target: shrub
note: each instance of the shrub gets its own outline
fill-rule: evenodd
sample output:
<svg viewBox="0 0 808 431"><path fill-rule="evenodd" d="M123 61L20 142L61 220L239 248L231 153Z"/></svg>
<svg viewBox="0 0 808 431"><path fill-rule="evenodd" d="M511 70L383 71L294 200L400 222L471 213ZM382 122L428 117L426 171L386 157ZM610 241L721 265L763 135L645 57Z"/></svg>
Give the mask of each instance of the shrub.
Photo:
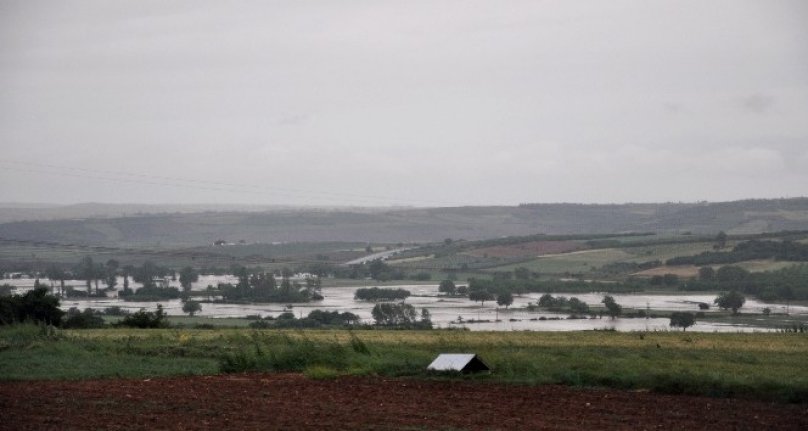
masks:
<svg viewBox="0 0 808 431"><path fill-rule="evenodd" d="M123 316L128 315L131 313L129 311L118 306L114 306L106 309L102 312L106 315L113 316Z"/></svg>
<svg viewBox="0 0 808 431"><path fill-rule="evenodd" d="M175 287L169 287L165 288L161 287L142 287L132 294L125 295L121 291L120 296L127 301L159 301L180 298L181 294L179 290Z"/></svg>
<svg viewBox="0 0 808 431"><path fill-rule="evenodd" d="M415 273L414 279L418 281L427 281L431 280L431 274L427 272L420 272L416 274Z"/></svg>
<svg viewBox="0 0 808 431"><path fill-rule="evenodd" d="M67 318L63 324L63 328L77 329L96 328L105 327L105 322L100 312L95 311L91 308L86 308L83 312L75 307L71 307L67 313Z"/></svg>
<svg viewBox="0 0 808 431"><path fill-rule="evenodd" d="M350 344L354 352L359 353L365 355L370 355L370 351L367 345L353 333L351 333Z"/></svg>
<svg viewBox="0 0 808 431"><path fill-rule="evenodd" d="M148 312L141 308L138 312L129 315L115 325L118 326L140 328L159 328L168 327L169 325L165 318L166 316L163 310L162 305L158 304L156 312Z"/></svg>
<svg viewBox="0 0 808 431"><path fill-rule="evenodd" d="M309 313L307 318L325 325L349 325L358 323L361 319L355 314L348 312L330 311L314 310Z"/></svg>
<svg viewBox="0 0 808 431"><path fill-rule="evenodd" d="M273 326L271 322L272 321L262 320L256 320L249 323L249 327L255 329L265 329L269 328Z"/></svg>

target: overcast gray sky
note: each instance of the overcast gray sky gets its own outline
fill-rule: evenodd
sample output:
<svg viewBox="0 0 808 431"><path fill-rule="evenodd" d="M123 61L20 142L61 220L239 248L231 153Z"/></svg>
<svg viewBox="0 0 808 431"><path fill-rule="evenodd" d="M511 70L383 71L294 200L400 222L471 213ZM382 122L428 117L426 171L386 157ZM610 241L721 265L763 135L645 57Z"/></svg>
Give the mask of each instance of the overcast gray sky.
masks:
<svg viewBox="0 0 808 431"><path fill-rule="evenodd" d="M533 202L613 202L722 200L808 195L808 3L804 1L403 1L399 0L337 1L64 1L0 1L0 201L73 203L78 202L461 205Z"/></svg>

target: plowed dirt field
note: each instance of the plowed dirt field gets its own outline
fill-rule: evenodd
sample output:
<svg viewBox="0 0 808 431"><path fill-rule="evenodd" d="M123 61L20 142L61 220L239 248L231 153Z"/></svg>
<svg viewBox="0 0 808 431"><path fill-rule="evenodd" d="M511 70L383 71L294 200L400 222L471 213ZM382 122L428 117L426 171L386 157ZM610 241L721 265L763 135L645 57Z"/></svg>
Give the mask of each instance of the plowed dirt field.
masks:
<svg viewBox="0 0 808 431"><path fill-rule="evenodd" d="M469 382L351 377L343 377L331 380L313 380L296 374L252 374L135 380L0 382L0 430L74 430L231 429L246 430L289 429L317 430L326 429L392 429L544 430L658 429L705 430L743 429L754 430L808 430L808 405L785 405L745 400L663 395L645 392L598 389L583 389L555 386L523 386Z"/></svg>

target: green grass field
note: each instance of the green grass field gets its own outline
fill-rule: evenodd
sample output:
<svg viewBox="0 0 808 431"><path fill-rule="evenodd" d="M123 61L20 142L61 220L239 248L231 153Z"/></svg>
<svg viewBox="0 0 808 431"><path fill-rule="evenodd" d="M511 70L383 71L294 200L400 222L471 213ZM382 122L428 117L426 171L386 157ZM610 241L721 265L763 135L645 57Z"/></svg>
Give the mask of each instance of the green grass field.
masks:
<svg viewBox="0 0 808 431"><path fill-rule="evenodd" d="M251 371L282 372L301 372L315 378L348 374L434 378L424 368L440 352L477 352L494 369L490 375L454 377L523 384L558 384L656 390L661 392L743 397L789 402L808 402L808 373L803 364L808 351L808 336L803 333L753 334L696 334L676 332L643 333L587 332L546 333L528 332L394 331L384 330L344 331L309 330L301 331L230 329L204 330L178 329L150 330L118 329L61 331L53 334L31 325L0 328L0 380L148 377Z"/></svg>
<svg viewBox="0 0 808 431"><path fill-rule="evenodd" d="M532 271L544 274L586 273L605 264L632 259L633 255L626 252L621 249L598 249L578 252L560 254L542 257L526 262L512 265L502 266L491 269L493 271L509 271L519 267L525 267Z"/></svg>
<svg viewBox="0 0 808 431"><path fill-rule="evenodd" d="M634 256L624 261L643 262L651 260L659 260L664 263L667 260L679 256L692 256L707 251L713 251L713 242L690 242L686 243L664 244L650 246L628 247L621 249Z"/></svg>
<svg viewBox="0 0 808 431"><path fill-rule="evenodd" d="M754 260L750 261L740 262L733 265L741 267L751 272L774 271L795 265L798 263L787 261L761 260Z"/></svg>
<svg viewBox="0 0 808 431"><path fill-rule="evenodd" d="M517 264L498 266L488 271L508 271L518 267L526 267L532 271L547 275L572 274L586 274L607 264L619 262L631 262L640 263L648 261L658 260L664 263L668 259L679 256L689 256L712 250L713 242L694 242L690 243L682 243L634 246L588 250L540 257L527 262ZM765 266L765 270L780 268L775 261L770 266Z"/></svg>

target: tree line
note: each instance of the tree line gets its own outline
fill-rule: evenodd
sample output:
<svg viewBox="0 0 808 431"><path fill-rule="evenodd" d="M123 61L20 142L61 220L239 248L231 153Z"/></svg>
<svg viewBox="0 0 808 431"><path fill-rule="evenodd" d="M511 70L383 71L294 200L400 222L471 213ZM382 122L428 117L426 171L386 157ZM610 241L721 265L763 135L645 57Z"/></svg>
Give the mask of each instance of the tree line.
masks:
<svg viewBox="0 0 808 431"><path fill-rule="evenodd" d="M103 317L104 314L117 314L115 313L104 313L89 308L82 311L72 307L67 313L60 309L60 301L58 297L49 293L47 288L39 286L21 295L14 295L0 296L0 326L28 322L66 328L98 328L107 326ZM142 309L135 313L128 314L123 312L124 318L113 325L116 326L147 328L154 327L167 327L168 323L161 305L158 305L156 312L148 312Z"/></svg>
<svg viewBox="0 0 808 431"><path fill-rule="evenodd" d="M752 240L739 243L730 251L721 251L705 252L692 256L678 256L667 260L666 265L694 265L699 266L717 264L730 264L749 260L772 259L783 261L808 262L808 245L790 240L779 241L765 240ZM719 240L716 245L721 249L721 241Z"/></svg>
<svg viewBox="0 0 808 431"><path fill-rule="evenodd" d="M226 302L306 302L323 299L321 292L321 279L317 276L305 278L305 284L291 280L292 271L287 268L282 269L280 283L277 282L273 273L261 272L250 273L245 267L236 268L235 274L239 280L237 284L221 283L214 289L210 289L205 293L221 295Z"/></svg>
<svg viewBox="0 0 808 431"><path fill-rule="evenodd" d="M751 272L741 267L730 265L722 266L716 270L708 266L700 268L698 278L687 282L680 285L680 289L692 291L709 290L736 291L755 296L764 301L791 300L808 300L808 264L790 266L775 271Z"/></svg>
<svg viewBox="0 0 808 431"><path fill-rule="evenodd" d="M387 301L404 300L412 294L408 290L399 288L395 289L387 288L371 287L373 288L361 288L356 290L354 298L358 300L369 301Z"/></svg>

